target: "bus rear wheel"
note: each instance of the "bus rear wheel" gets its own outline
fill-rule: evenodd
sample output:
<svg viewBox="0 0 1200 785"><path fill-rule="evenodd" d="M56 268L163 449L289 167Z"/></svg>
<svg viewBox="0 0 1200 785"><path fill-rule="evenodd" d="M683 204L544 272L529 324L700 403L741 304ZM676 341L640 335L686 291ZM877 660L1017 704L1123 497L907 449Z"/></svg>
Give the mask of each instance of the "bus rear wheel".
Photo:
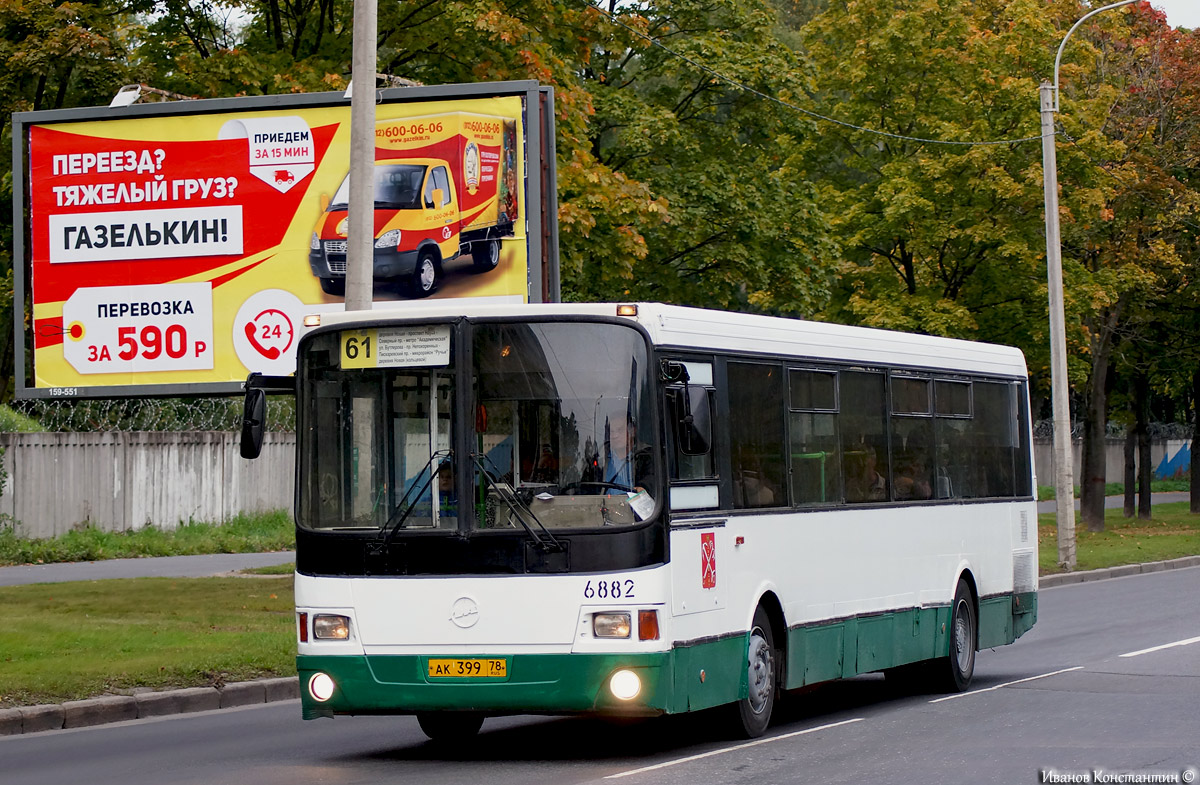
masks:
<svg viewBox="0 0 1200 785"><path fill-rule="evenodd" d="M930 693L954 693L966 691L972 682L975 661L978 625L976 611L971 590L966 580L960 579L953 601L948 632L948 651L945 656L889 669L885 672L886 678L899 689L907 693L925 692Z"/></svg>
<svg viewBox="0 0 1200 785"><path fill-rule="evenodd" d="M941 683L936 685L946 692L962 692L968 689L973 678L976 651L978 624L972 593L966 580L960 579L953 602L948 656L939 665L935 671L935 680Z"/></svg>
<svg viewBox="0 0 1200 785"><path fill-rule="evenodd" d="M433 741L437 743L444 743L473 736L478 733L484 720L484 715L476 712L438 712L434 713L417 713L417 720L422 731Z"/></svg>
<svg viewBox="0 0 1200 785"><path fill-rule="evenodd" d="M778 652L775 646L770 620L765 610L760 606L755 613L749 638L746 663L748 679L748 696L735 704L736 711L734 729L743 738L757 738L765 733L769 725L777 694Z"/></svg>

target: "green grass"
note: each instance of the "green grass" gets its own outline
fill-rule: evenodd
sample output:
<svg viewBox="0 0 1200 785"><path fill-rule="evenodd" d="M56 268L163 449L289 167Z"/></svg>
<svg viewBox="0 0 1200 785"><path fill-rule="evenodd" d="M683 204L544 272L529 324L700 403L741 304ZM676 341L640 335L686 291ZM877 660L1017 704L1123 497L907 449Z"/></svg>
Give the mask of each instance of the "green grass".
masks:
<svg viewBox="0 0 1200 785"><path fill-rule="evenodd" d="M194 522L182 523L172 532L153 527L127 532L106 532L90 526L49 539L28 539L18 536L11 526L0 528L0 565L31 564L155 556L263 552L294 549L294 524L289 514L282 510L258 514L241 514L223 524Z"/></svg>
<svg viewBox="0 0 1200 785"><path fill-rule="evenodd" d="M14 410L9 406L0 404L0 432L44 432L45 428L41 423L21 413Z"/></svg>
<svg viewBox="0 0 1200 785"><path fill-rule="evenodd" d="M292 579L288 578L221 578L187 579L145 578L135 579L36 585L0 588L0 607L4 608L5 623L0 628L0 707L64 701L138 687L161 688L210 685L267 676L295 675L295 641Z"/></svg>
<svg viewBox="0 0 1200 785"><path fill-rule="evenodd" d="M1151 493L1166 492L1189 492L1189 479L1180 480L1152 480L1151 485ZM1056 499L1056 487L1040 485L1037 488L1037 499L1042 502ZM1124 494L1124 483L1105 483L1105 496L1120 496ZM1074 490L1075 499L1080 497L1080 488L1075 485Z"/></svg>
<svg viewBox="0 0 1200 785"><path fill-rule="evenodd" d="M1154 505L1152 519L1124 518L1121 508L1106 510L1104 532L1090 532L1076 515L1076 530L1077 570L1086 570L1169 559L1200 554L1200 515L1190 514L1188 502ZM1041 575L1061 572L1056 563L1058 543L1055 517L1053 513L1039 514L1039 556Z"/></svg>

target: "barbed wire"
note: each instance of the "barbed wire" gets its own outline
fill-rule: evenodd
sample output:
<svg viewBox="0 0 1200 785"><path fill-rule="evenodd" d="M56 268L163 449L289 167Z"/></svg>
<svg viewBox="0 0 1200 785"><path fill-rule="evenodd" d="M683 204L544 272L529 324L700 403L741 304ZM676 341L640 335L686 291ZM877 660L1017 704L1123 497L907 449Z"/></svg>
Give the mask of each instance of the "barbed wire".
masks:
<svg viewBox="0 0 1200 785"><path fill-rule="evenodd" d="M16 401L0 409L0 432L190 432L203 431L236 432L241 429L242 399L238 398L180 398L158 399L153 398L50 400L44 399ZM267 430L273 432L293 432L295 428L295 400L287 396L271 396L267 402Z"/></svg>

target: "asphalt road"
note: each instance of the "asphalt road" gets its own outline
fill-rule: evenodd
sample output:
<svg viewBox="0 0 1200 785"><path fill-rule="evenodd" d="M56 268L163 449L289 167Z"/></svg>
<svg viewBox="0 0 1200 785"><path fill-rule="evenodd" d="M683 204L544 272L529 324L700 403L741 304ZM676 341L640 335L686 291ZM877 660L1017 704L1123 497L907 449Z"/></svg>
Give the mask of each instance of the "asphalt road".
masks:
<svg viewBox="0 0 1200 785"><path fill-rule="evenodd" d="M767 737L747 744L724 739L718 716L708 713L620 725L585 719L520 717L487 720L480 736L442 750L427 741L412 718L364 717L302 722L297 701L66 731L0 738L0 780L6 785L86 783L93 785L207 785L419 782L423 784L538 785L542 783L718 784L731 783L1029 783L1049 781L1042 770L1066 774L1120 772L1180 774L1200 766L1200 567L1047 589L1041 592L1039 625L1014 645L980 653L973 691L947 699L899 693L879 676L867 676L793 695Z"/></svg>

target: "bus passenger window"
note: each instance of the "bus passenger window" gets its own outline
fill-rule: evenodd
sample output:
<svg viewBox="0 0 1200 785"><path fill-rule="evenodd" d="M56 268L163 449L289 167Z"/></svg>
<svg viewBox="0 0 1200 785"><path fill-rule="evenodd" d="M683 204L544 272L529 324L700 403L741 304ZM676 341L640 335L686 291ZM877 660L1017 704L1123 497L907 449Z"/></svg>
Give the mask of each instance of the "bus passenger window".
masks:
<svg viewBox="0 0 1200 785"><path fill-rule="evenodd" d="M785 406L782 367L771 365L730 362L728 366L728 376L733 493L733 507L750 508L781 506L787 504L784 476L784 416Z"/></svg>
<svg viewBox="0 0 1200 785"><path fill-rule="evenodd" d="M833 372L795 369L789 371L791 485L793 502L797 507L841 502L841 479L837 422L837 374Z"/></svg>
<svg viewBox="0 0 1200 785"><path fill-rule="evenodd" d="M863 371L842 371L839 375L839 426L842 448L842 466L845 478L845 502L850 503L862 503L886 501L890 494L884 377L882 373Z"/></svg>

